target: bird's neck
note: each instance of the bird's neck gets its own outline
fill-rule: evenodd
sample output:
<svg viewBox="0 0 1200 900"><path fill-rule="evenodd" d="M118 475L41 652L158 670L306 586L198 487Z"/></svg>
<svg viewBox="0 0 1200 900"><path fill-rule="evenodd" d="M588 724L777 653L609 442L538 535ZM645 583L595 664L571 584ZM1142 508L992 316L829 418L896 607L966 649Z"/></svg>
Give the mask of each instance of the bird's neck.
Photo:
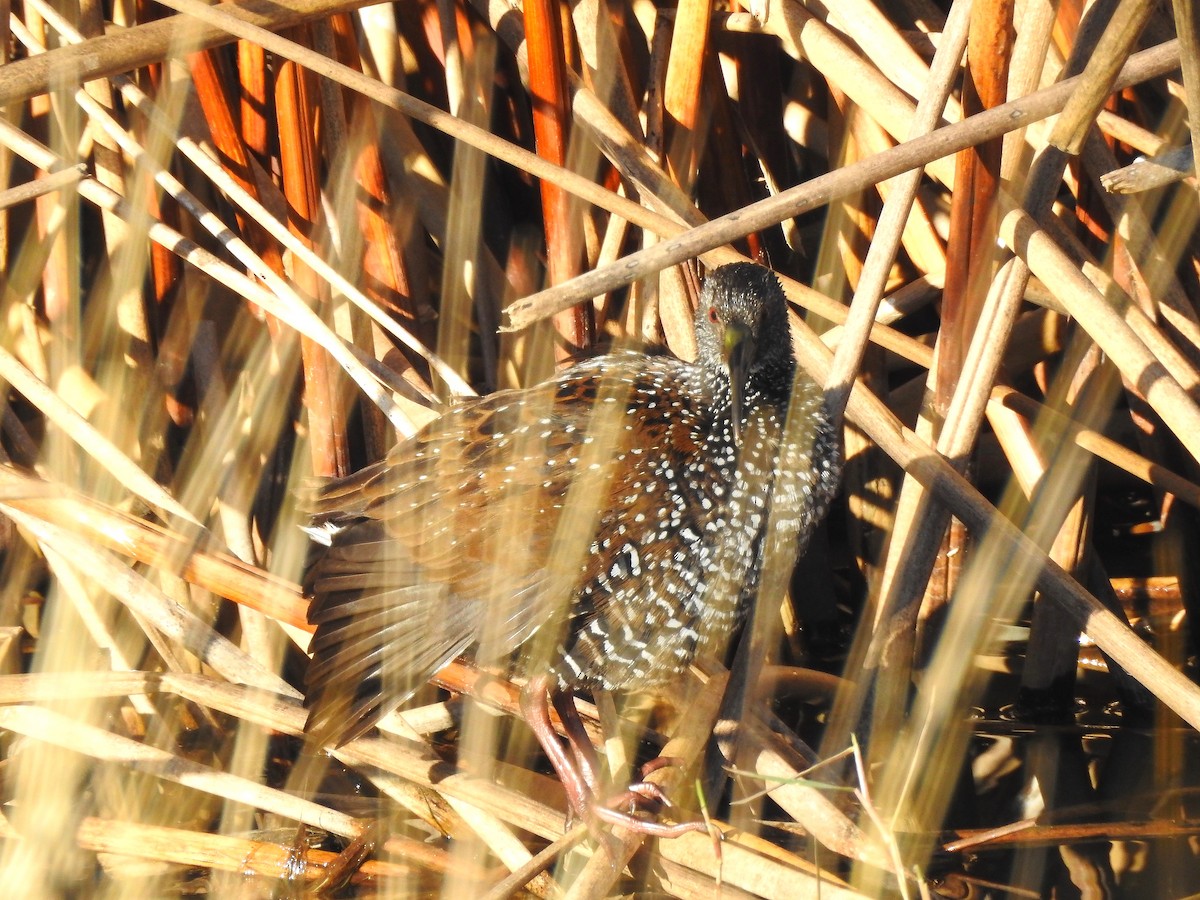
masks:
<svg viewBox="0 0 1200 900"><path fill-rule="evenodd" d="M787 358L774 362L768 362L760 365L750 372L745 389L743 408L747 414L756 407L767 406L781 411L786 409L794 380L795 370L795 361Z"/></svg>

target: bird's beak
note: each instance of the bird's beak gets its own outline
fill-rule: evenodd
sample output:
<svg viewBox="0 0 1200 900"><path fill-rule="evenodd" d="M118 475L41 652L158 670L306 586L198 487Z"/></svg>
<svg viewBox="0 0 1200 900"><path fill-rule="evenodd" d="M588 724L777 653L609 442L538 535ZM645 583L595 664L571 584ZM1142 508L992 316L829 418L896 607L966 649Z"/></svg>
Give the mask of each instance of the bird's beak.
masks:
<svg viewBox="0 0 1200 900"><path fill-rule="evenodd" d="M723 352L729 374L731 391L731 413L734 441L740 446L741 439L743 400L743 390L750 363L755 354L755 341L748 329L738 323L728 323L723 334Z"/></svg>

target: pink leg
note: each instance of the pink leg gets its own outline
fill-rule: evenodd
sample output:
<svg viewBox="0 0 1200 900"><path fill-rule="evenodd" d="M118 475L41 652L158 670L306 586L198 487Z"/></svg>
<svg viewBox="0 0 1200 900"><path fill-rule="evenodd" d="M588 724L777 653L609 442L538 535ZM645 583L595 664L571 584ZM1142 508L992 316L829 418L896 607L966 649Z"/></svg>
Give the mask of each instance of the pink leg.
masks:
<svg viewBox="0 0 1200 900"><path fill-rule="evenodd" d="M645 780L652 773L661 769L673 766L677 768L683 768L683 761L676 757L670 757L658 756L646 762L641 769L641 781L629 785L628 789L623 798L635 803L641 798L669 807L673 805L658 786Z"/></svg>
<svg viewBox="0 0 1200 900"><path fill-rule="evenodd" d="M549 713L549 700L552 681L549 675L538 675L530 679L520 696L520 707L525 718L562 782L569 802L576 815L585 821L589 819L593 804L593 795L584 777L575 763L563 748L553 727Z"/></svg>
<svg viewBox="0 0 1200 900"><path fill-rule="evenodd" d="M594 811L596 818L607 823L620 826L634 833L663 838L676 838L691 832L708 833L708 828L705 822L699 820L681 823L669 824L652 821L605 807L596 807Z"/></svg>
<svg viewBox="0 0 1200 900"><path fill-rule="evenodd" d="M625 792L607 800L604 805L610 809L615 810L627 805L631 811L640 806L659 805L669 808L673 805L659 786L645 780L650 774L661 769L672 766L679 768L683 768L683 761L676 757L659 756L648 761L641 768L641 780L629 785Z"/></svg>
<svg viewBox="0 0 1200 900"><path fill-rule="evenodd" d="M560 779L571 807L582 820L589 822L601 821L626 828L632 832L654 837L673 838L689 832L707 832L707 825L698 821L669 825L644 819L595 802L595 788L598 766L594 749L588 740L571 698L558 695L549 675L538 675L530 679L520 697L521 710ZM645 799L670 805L657 785L639 783L614 801L618 806L629 800ZM551 699L562 720L574 753L570 755L563 747L551 722L549 711ZM643 774L676 761L668 760L659 763L656 759L643 769Z"/></svg>
<svg viewBox="0 0 1200 900"><path fill-rule="evenodd" d="M585 729L571 694L556 691L551 693L551 702L558 713L582 776L594 796L599 788L599 760L595 749Z"/></svg>

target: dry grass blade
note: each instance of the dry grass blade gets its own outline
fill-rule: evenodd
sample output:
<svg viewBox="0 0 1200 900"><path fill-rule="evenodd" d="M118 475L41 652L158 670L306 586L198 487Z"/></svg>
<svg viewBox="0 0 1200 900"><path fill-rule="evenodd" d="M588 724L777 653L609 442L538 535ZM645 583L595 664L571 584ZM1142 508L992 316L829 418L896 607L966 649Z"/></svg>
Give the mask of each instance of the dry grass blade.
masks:
<svg viewBox="0 0 1200 900"><path fill-rule="evenodd" d="M1170 154L1198 140L1196 2L1001 0L778 0L725 7L707 0L449 0L106 4L28 0L5 11L11 39L0 54L0 712L0 884L27 896L262 896L320 890L339 896L782 898L1084 893L1103 883L1115 898L1199 893L1190 747L1200 727L1199 604L1192 549L1200 538L1200 210L1192 163ZM637 543L604 502L618 474L680 522L710 499L694 471L641 470L630 458L691 460L674 389L646 392L664 448L597 440L642 401L619 385L533 411L523 390L584 353L697 354L695 258L709 267L754 260L774 269L790 302L791 348L846 426L843 493L795 567L778 493L760 508L735 490L717 531L769 534L742 581L702 554L723 542L680 524ZM537 691L583 629L607 622L691 660L689 625L646 599L677 594L705 612L754 593L760 602L727 660L699 652L685 678L646 690ZM316 737L328 625L307 655L319 612L343 586L357 631L381 636L380 695L417 690L364 735L324 748ZM616 604L581 586L645 577L651 589ZM619 687L625 646L609 632L594 642ZM321 551L329 517L371 539ZM373 702L372 655L348 686L350 704ZM649 573L661 542L681 585L660 590ZM324 489L318 476L380 470L392 474ZM392 591L370 623L359 615L377 591ZM813 430L792 402L788 436ZM750 467L756 446L729 452Z"/></svg>
<svg viewBox="0 0 1200 900"><path fill-rule="evenodd" d="M113 444L98 432L63 399L35 376L10 353L0 347L0 377L19 391L65 433L69 435L105 469L133 493L141 497L157 509L196 525L200 523L165 490Z"/></svg>
<svg viewBox="0 0 1200 900"><path fill-rule="evenodd" d="M510 327L518 329L582 298L595 296L696 256L719 265L723 260L710 252L753 231L765 228L846 195L988 139L1025 126L1059 112L1080 82L1070 79L1023 99L1012 101L919 138L912 139L884 153L815 178L779 194L685 232L672 233L670 239L626 258L620 263L584 275L563 286L547 290L512 305L508 311ZM1178 45L1172 42L1132 57L1116 82L1123 86L1161 76L1178 65Z"/></svg>
<svg viewBox="0 0 1200 900"><path fill-rule="evenodd" d="M921 180L922 170L916 169L902 176L902 181L885 203L874 238L871 243L846 321L846 334L839 343L826 387L829 392L829 402L840 415L843 410L856 373L860 370L872 323L876 320L887 279L900 245L904 224L907 220ZM913 134L926 133L934 128L949 95L966 44L969 7L964 3L956 3L947 22L942 44L931 68L929 82L922 94L914 116Z"/></svg>
<svg viewBox="0 0 1200 900"><path fill-rule="evenodd" d="M41 707L13 707L0 708L0 727L38 741L69 749L97 759L126 766L131 770L145 773L184 785L190 788L267 810L343 836L355 836L362 826L352 818L283 791L269 788L250 780L242 779L102 729L86 725Z"/></svg>
<svg viewBox="0 0 1200 900"><path fill-rule="evenodd" d="M215 633L189 611L177 605L134 572L66 531L19 512L11 507L5 507L5 513L36 536L40 542L70 555L59 559L64 564L69 557L72 565L81 566L113 590L115 595L170 640L191 652L233 682L250 684L295 696L296 692L273 672L265 670L225 638Z"/></svg>
<svg viewBox="0 0 1200 900"><path fill-rule="evenodd" d="M47 92L55 80L61 82L62 73L69 73L76 84L134 70L166 59L182 34L194 48L216 46L233 40L228 31L213 27L197 29L194 23L182 17L168 17L91 38L81 45L60 48L51 55L34 57L8 62L0 76L0 103L7 105L29 100ZM251 0L247 2L219 4L228 15L264 28L284 28L362 5L358 0L335 0L331 2L291 2L284 7L269 0Z"/></svg>
<svg viewBox="0 0 1200 900"><path fill-rule="evenodd" d="M65 169L19 186L0 192L0 210L7 209L44 195L69 188L86 176L86 167L81 164L76 167Z"/></svg>
<svg viewBox="0 0 1200 900"><path fill-rule="evenodd" d="M338 858L336 853L311 849L305 853L303 863L298 866L294 851L273 842L107 819L88 817L79 823L77 839L80 846L97 853L110 854L128 861L139 860L224 871L243 878L254 876L275 880L287 877L299 868L303 871L306 883L314 884L325 877L325 870ZM437 870L428 871L419 863L397 862L369 860L352 878L351 884L373 884L378 880L394 879L398 883L408 883L439 874ZM0 833L9 839L20 840L22 836L5 823L0 828ZM118 872L122 863L114 859L108 865Z"/></svg>
<svg viewBox="0 0 1200 900"><path fill-rule="evenodd" d="M67 496L40 482L10 470L0 469L0 476L6 484L2 494L4 503L51 526L73 533L82 541L102 546L168 572L177 571L190 581L213 592L264 612L284 624L306 628L303 600L296 586L248 565L227 554L197 548L195 540L98 504Z"/></svg>

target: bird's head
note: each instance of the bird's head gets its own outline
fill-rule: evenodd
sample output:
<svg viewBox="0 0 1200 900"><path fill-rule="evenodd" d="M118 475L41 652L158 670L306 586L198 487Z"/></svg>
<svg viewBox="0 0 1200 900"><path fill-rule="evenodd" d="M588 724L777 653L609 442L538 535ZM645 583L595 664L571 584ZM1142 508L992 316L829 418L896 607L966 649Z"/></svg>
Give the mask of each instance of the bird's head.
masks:
<svg viewBox="0 0 1200 900"><path fill-rule="evenodd" d="M786 314L786 301L777 277L769 269L750 263L735 263L715 269L704 282L696 315L698 363L705 368L726 373L730 382L732 420L735 440L740 441L744 405L749 386L757 372L768 367L790 366L793 360Z"/></svg>

